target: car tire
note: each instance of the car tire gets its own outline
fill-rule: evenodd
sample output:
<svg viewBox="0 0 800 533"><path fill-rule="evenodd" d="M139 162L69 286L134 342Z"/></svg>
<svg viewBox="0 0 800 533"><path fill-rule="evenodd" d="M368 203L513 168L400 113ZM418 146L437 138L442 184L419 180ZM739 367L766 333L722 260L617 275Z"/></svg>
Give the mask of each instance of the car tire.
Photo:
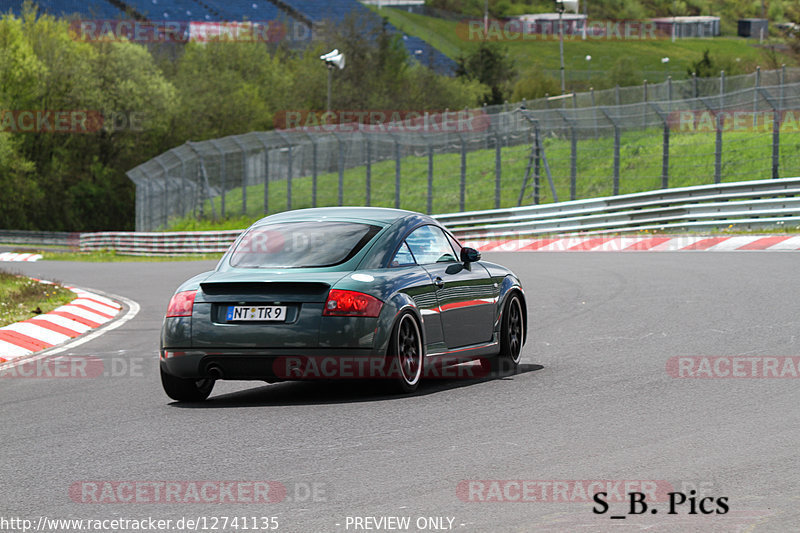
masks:
<svg viewBox="0 0 800 533"><path fill-rule="evenodd" d="M198 379L186 379L177 377L167 373L162 368L160 371L162 385L165 392L171 399L178 401L197 402L205 400L210 394L214 386L215 380L210 378Z"/></svg>
<svg viewBox="0 0 800 533"><path fill-rule="evenodd" d="M387 359L387 374L392 383L392 388L399 393L410 393L416 391L422 378L424 355L421 330L418 322L411 313L403 313L396 322L391 335Z"/></svg>
<svg viewBox="0 0 800 533"><path fill-rule="evenodd" d="M514 292L509 297L505 305L502 315L500 335L500 351L496 357L482 360L491 372L502 375L515 374L518 370L524 336L524 315L520 296Z"/></svg>

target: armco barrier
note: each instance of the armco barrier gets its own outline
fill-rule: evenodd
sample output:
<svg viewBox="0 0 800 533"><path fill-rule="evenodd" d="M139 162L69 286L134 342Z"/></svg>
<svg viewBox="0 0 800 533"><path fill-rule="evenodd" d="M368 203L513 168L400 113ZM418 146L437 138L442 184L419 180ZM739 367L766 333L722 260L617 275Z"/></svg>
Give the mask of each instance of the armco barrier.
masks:
<svg viewBox="0 0 800 533"><path fill-rule="evenodd" d="M437 219L462 240L498 239L551 234L579 234L583 235L636 232L646 230L663 230L667 231L734 227L744 229L786 225L800 225L800 177L760 180L657 190L633 194L525 207L436 215ZM79 238L80 250L87 251L108 249L122 254L141 255L172 255L225 252L243 230L154 232L116 232L82 233ZM42 240L33 232L17 232L27 234L26 244L45 244L53 235L41 236ZM11 232L0 232L0 241L3 235Z"/></svg>
<svg viewBox="0 0 800 533"><path fill-rule="evenodd" d="M200 253L214 253L225 252L243 230L225 230L223 231L161 232L115 232L83 233L80 237L80 251L106 250L113 250L120 254L139 255L174 255Z"/></svg>
<svg viewBox="0 0 800 533"><path fill-rule="evenodd" d="M0 243L7 244L23 244L44 245L61 246L75 248L79 246L80 233L76 232L52 232L38 231L16 230L0 230Z"/></svg>
<svg viewBox="0 0 800 533"><path fill-rule="evenodd" d="M572 233L588 234L653 230L708 229L732 226L745 229L800 223L800 178L784 178L664 189L626 195L515 208L437 215L436 218L462 239L474 239Z"/></svg>

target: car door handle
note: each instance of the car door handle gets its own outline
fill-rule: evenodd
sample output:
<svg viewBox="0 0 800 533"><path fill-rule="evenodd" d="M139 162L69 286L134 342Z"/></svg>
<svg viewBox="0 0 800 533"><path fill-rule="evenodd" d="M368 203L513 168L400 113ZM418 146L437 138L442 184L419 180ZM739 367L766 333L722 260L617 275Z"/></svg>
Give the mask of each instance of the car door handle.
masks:
<svg viewBox="0 0 800 533"><path fill-rule="evenodd" d="M441 277L439 277L437 276L433 281L434 285L439 289L444 287L444 282Z"/></svg>

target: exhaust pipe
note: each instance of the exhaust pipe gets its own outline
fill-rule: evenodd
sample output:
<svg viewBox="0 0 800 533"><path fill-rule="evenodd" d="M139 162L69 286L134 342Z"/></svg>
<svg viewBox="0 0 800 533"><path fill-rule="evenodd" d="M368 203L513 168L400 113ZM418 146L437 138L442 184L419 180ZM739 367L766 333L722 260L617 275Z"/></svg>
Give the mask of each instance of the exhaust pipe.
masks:
<svg viewBox="0 0 800 533"><path fill-rule="evenodd" d="M210 365L206 370L206 372L210 378L217 380L225 378L222 369L217 365Z"/></svg>

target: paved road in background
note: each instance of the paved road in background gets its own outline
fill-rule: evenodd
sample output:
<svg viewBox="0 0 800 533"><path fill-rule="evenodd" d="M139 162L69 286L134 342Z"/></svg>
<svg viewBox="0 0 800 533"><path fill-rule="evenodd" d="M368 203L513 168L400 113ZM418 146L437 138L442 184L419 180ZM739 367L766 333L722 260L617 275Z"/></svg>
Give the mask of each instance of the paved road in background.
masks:
<svg viewBox="0 0 800 533"><path fill-rule="evenodd" d="M485 254L484 258L512 267L521 277L527 292L530 339L524 348L521 374L499 380L427 382L413 397L386 397L372 385L343 386L334 384L220 382L206 404L186 406L171 402L162 391L158 377L157 348L161 320L173 288L190 275L213 268L214 262L124 263L107 264L56 262L2 265L32 276L58 280L131 298L142 306L138 315L125 325L65 353L104 358L122 376L87 379L0 378L2 414L0 516L29 518L164 518L228 516L277 516L280 531L313 532L357 531L347 517L409 516L413 532L418 517L450 517L456 531L710 531L797 531L799 522L800 414L797 379L675 379L666 372L667 361L674 356L799 356L798 254L774 253ZM464 480L650 480L667 483L678 490L700 489L708 496L727 497L731 512L711 518L685 513L670 517L663 502L658 513L612 521L608 515L625 513L627 505L615 502L604 516L592 514L593 503L573 494L573 502L463 502L456 490ZM85 504L70 499L69 487L84 480L115 481L274 480L288 487L288 500L273 504ZM317 499L304 498L309 487L316 487Z"/></svg>

